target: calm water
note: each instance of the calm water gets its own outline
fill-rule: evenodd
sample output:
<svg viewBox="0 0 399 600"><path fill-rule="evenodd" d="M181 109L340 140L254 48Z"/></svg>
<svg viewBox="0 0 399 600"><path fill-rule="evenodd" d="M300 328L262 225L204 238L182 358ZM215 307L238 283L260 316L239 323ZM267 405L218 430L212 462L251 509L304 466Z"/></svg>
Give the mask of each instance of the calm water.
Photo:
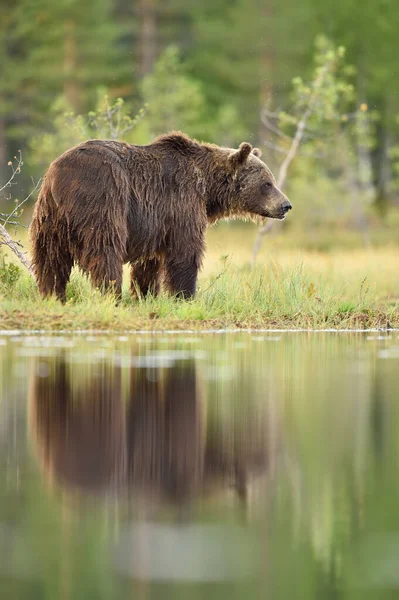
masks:
<svg viewBox="0 0 399 600"><path fill-rule="evenodd" d="M120 337L114 336L0 336L0 597L7 600L152 599L325 599L398 598L399 588L399 333L382 334L331 334L322 333L169 335Z"/></svg>

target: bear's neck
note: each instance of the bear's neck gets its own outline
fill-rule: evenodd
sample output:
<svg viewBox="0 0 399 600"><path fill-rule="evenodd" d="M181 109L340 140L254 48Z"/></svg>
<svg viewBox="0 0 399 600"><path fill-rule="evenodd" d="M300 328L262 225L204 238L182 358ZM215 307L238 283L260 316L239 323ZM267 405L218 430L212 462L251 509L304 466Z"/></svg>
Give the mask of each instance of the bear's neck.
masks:
<svg viewBox="0 0 399 600"><path fill-rule="evenodd" d="M219 200L215 200L214 197L209 197L211 198L207 201L206 208L207 216L209 224L213 224L220 220L229 218L231 215L231 209L224 203L222 204Z"/></svg>
<svg viewBox="0 0 399 600"><path fill-rule="evenodd" d="M205 193L206 209L209 224L213 224L222 219L229 218L232 214L232 205L231 200L235 185L232 177L228 175L227 156L220 153L220 149L218 147L216 151L208 151L204 157L202 168L205 175L206 187Z"/></svg>

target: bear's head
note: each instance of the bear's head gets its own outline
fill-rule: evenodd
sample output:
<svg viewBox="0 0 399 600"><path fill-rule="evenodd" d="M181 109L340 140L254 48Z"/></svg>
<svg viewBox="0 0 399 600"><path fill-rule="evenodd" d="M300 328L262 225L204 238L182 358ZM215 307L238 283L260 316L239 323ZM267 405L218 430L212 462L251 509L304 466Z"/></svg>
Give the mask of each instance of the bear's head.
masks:
<svg viewBox="0 0 399 600"><path fill-rule="evenodd" d="M277 186L273 175L265 163L260 159L261 153L257 148L252 148L251 144L243 142L237 150L229 150L228 163L233 182L231 201L231 208L234 212L256 216L278 219L283 220L292 206L287 197Z"/></svg>

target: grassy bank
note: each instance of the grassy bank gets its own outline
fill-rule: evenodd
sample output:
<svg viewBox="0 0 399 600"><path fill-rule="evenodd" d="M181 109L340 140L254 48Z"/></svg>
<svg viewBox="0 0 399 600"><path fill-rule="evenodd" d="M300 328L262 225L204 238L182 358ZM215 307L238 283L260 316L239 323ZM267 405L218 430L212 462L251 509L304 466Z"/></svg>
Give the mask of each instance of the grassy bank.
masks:
<svg viewBox="0 0 399 600"><path fill-rule="evenodd" d="M352 328L399 327L399 280L397 268L398 254L396 247L382 247L377 249L337 250L325 253L281 248L280 241L267 240L255 269L249 267L251 232L246 239L242 231L233 229L224 231L210 230L208 243L209 247L203 271L200 278L198 295L193 301L184 302L165 297L138 302L130 299L127 277L122 303L116 307L112 297L102 297L78 271L74 272L68 290L68 302L64 307L54 299L41 300L33 281L24 273L13 285L2 285L0 289L0 329L38 329L51 330L92 329L113 330L211 328L233 327L244 328Z"/></svg>

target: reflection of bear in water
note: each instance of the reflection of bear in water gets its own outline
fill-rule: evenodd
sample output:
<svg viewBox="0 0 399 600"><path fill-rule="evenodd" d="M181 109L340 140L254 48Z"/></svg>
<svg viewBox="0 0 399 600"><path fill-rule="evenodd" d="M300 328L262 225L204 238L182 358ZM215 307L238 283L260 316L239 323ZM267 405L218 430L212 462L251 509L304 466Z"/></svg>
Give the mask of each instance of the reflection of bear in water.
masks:
<svg viewBox="0 0 399 600"><path fill-rule="evenodd" d="M127 424L128 481L131 486L164 493L176 500L181 500L189 495L200 485L203 473L204 443L203 403L198 390L195 365L189 362L183 366L170 368L164 371L152 369L136 369L131 371L131 385Z"/></svg>
<svg viewBox="0 0 399 600"><path fill-rule="evenodd" d="M32 432L35 437L45 471L63 487L89 491L100 491L120 485L124 479L125 463L124 431L125 425L124 407L122 402L120 370L104 364L92 365L89 372L78 373L79 384L74 384L69 367L63 360L36 363L33 367L34 373L30 389L30 423Z"/></svg>
<svg viewBox="0 0 399 600"><path fill-rule="evenodd" d="M256 471L264 471L267 465L266 421L260 417L259 411L241 413L240 422L230 416L230 426L221 418L213 418L207 428L205 413L205 404L197 379L195 363L188 361L169 369L131 369L129 401L125 407L123 400L120 369L102 363L90 366L89 370L80 374L72 381L70 368L62 359L34 365L30 393L30 425L37 444L44 469L62 488L84 492L105 493L118 489L171 500L180 504L197 493L227 484L234 486L240 497L245 498L248 477Z"/></svg>

